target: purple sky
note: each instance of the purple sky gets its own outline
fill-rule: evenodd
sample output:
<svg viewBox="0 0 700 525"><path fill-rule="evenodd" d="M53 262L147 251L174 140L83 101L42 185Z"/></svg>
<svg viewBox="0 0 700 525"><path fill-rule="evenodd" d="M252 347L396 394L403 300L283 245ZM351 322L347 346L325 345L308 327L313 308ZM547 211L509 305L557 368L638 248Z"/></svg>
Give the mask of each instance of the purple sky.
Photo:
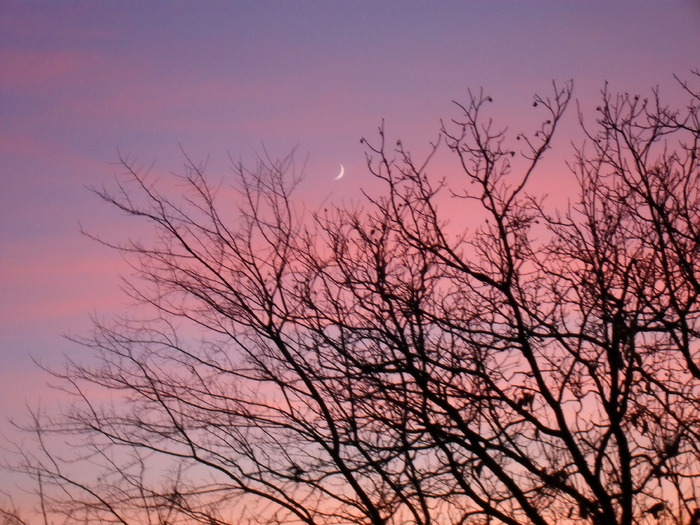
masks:
<svg viewBox="0 0 700 525"><path fill-rule="evenodd" d="M594 108L604 80L608 80L612 90L647 93L656 84L669 104L684 104L672 75L686 76L700 65L700 4L696 1L465 1L461 2L373 1L239 1L235 2L125 1L1 1L0 6L0 414L0 431L10 433L5 418L20 415L24 405L48 399L45 374L34 367L31 358L58 364L64 352L79 358L81 351L60 335L87 331L90 314L108 315L125 307L116 273L125 269L120 257L80 235L80 226L124 239L131 223L99 202L85 187L111 183L119 152L162 174L181 169L179 145L196 160L209 158L209 172L218 177L228 173L228 155L250 161L263 143L272 154L283 155L296 145L300 160L309 155L305 192L310 201L350 198L369 182L359 138L372 138L383 117L389 134L419 153L436 137L440 119L456 115L451 100L464 100L467 89L483 87L494 98L493 115L516 132L538 122L530 103L534 92L546 93L553 81L575 80L575 94L585 110ZM541 175L539 182L555 192L570 179L561 166ZM560 160L570 153L569 136L562 134L552 158ZM333 182L341 161L347 169L344 180ZM571 107L567 119L573 130L575 107Z"/></svg>

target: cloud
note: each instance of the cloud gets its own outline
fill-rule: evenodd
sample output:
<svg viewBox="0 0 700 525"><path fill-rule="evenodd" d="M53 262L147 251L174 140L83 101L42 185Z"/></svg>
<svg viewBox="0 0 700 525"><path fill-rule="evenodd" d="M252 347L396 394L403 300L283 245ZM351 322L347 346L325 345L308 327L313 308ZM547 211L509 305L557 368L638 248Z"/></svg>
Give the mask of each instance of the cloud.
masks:
<svg viewBox="0 0 700 525"><path fill-rule="evenodd" d="M59 83L73 83L77 77L81 77L95 65L95 58L90 52L82 50L45 50L23 49L2 49L0 53L0 60L4 73L0 82L4 90L13 90L18 92L25 93L29 90L45 90Z"/></svg>

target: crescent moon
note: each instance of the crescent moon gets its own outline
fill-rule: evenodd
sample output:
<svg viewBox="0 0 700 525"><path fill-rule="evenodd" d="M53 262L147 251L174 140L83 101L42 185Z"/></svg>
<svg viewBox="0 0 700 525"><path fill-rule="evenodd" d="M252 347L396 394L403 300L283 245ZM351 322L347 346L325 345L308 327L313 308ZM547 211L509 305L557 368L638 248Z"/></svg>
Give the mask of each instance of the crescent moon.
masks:
<svg viewBox="0 0 700 525"><path fill-rule="evenodd" d="M334 180L338 180L342 178L344 174L344 168L341 162L340 167L340 171L338 175L336 176Z"/></svg>

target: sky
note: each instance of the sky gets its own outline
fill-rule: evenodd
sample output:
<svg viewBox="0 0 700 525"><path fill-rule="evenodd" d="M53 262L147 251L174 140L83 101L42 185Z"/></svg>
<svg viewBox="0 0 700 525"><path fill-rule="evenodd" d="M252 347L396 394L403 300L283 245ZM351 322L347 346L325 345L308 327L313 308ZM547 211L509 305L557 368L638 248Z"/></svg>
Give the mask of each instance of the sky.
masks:
<svg viewBox="0 0 700 525"><path fill-rule="evenodd" d="M304 197L312 203L356 198L372 182L365 166L361 137L374 138L383 118L388 134L419 154L437 137L440 121L457 115L452 100L465 101L468 89L483 89L494 98L493 118L516 132L536 125L539 117L532 107L533 93L548 93L553 81L575 80L574 96L590 115L605 80L613 91L648 94L655 85L669 105L685 105L673 75L689 78L691 70L700 68L700 0L476 1L198 1L1 1L0 6L0 435L15 436L7 418L21 419L26 407L56 400L47 386L48 376L34 361L57 367L66 356L83 359L86 352L64 336L88 332L91 315L108 317L129 307L117 277L128 270L120 256L80 234L81 228L117 239L127 239L136 225L102 203L88 188L113 184L120 155L150 169L160 178L182 170L184 150L194 160L207 161L207 172L216 178L231 176L230 157L250 164L262 149L281 157L295 148L300 162L307 158ZM571 178L562 167L575 132L576 108L571 106L548 167L536 183L555 193L569 191ZM333 180L343 163L346 175L340 181Z"/></svg>

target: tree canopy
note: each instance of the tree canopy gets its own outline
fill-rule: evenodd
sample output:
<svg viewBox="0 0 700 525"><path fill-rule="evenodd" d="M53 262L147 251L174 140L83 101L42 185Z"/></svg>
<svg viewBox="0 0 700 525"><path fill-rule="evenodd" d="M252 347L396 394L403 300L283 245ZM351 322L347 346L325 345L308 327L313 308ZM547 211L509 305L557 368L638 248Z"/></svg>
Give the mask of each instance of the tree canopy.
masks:
<svg viewBox="0 0 700 525"><path fill-rule="evenodd" d="M279 159L262 156L256 166L235 165L236 203L190 159L174 193L126 161L118 187L97 190L100 198L153 229L113 247L126 253L136 273L125 289L154 314L149 317L96 322L94 332L80 342L94 349L96 359L52 372L76 400L59 417L36 414L31 426L42 447L24 451L24 467L39 479L46 508L72 522L118 523L488 524L687 524L700 503L700 307L700 94L690 83L681 82L689 102L681 109L666 107L655 90L649 98L603 90L595 115L579 117L587 139L574 150L568 166L579 187L568 208L555 210L530 189L572 96L572 84L554 85L550 95L533 98L543 120L535 133L512 135L488 118L490 96L472 92L443 126L435 149L446 148L457 162L457 172L448 178L431 170L430 157L418 163L401 143L389 145L384 133L365 141L369 171L383 186L354 207L330 207L306 214L293 198L299 179L291 156ZM454 224L441 202L444 196L453 199L473 217L468 224ZM57 438L70 442L71 449L51 448Z"/></svg>

